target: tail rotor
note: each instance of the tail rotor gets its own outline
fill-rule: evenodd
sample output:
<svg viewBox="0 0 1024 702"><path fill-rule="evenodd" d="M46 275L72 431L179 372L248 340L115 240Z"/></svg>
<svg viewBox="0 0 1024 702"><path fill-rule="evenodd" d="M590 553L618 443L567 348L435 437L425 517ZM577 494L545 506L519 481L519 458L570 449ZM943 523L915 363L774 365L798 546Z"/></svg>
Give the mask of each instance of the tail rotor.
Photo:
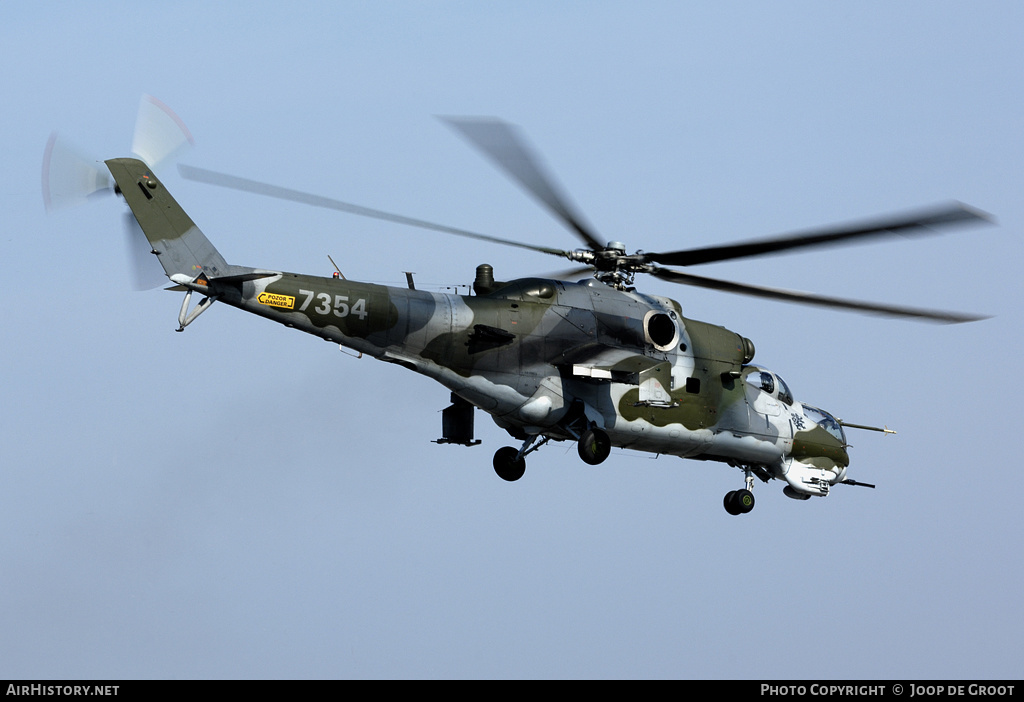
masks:
<svg viewBox="0 0 1024 702"><path fill-rule="evenodd" d="M45 210L50 213L84 204L107 193L115 192L115 183L106 166L101 160L89 156L54 131L47 142L42 165L42 191ZM139 106L131 148L131 153L156 171L181 155L194 143L191 133L177 115L161 101L149 95L143 95ZM128 261L132 275L132 287L137 290L147 290L159 286L166 280L160 266L151 255L152 248L131 212L125 212L123 220Z"/></svg>

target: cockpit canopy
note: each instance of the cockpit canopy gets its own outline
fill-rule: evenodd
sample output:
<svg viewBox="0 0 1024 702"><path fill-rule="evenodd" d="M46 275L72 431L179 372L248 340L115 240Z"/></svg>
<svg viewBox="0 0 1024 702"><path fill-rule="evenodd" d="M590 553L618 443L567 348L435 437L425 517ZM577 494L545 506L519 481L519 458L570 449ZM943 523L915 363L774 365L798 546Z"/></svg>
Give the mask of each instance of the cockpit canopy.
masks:
<svg viewBox="0 0 1024 702"><path fill-rule="evenodd" d="M767 370L761 369L750 374L747 380L760 388L763 392L777 398L783 403L787 405L792 405L794 400L790 389L782 377Z"/></svg>
<svg viewBox="0 0 1024 702"><path fill-rule="evenodd" d="M803 403L804 415L816 423L845 445L846 445L846 438L842 427L836 418L829 413L818 408Z"/></svg>

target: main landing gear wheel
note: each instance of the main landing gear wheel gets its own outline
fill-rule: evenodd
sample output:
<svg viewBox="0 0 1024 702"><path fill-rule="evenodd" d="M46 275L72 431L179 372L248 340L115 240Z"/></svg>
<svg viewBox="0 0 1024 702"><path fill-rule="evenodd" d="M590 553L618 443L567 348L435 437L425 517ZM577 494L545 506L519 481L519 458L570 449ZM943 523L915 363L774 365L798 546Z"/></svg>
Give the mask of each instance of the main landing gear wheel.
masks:
<svg viewBox="0 0 1024 702"><path fill-rule="evenodd" d="M519 456L519 451L512 447L502 447L494 454L493 463L494 470L499 477L506 481L513 482L519 479L524 475L526 467L525 460Z"/></svg>
<svg viewBox="0 0 1024 702"><path fill-rule="evenodd" d="M748 513L753 509L755 502L753 493L745 488L737 491L731 491L725 495L724 502L724 506L727 512L732 515L736 515Z"/></svg>
<svg viewBox="0 0 1024 702"><path fill-rule="evenodd" d="M610 455L611 447L610 439L606 433L600 429L589 429L583 433L578 442L578 452L581 459L585 462L591 465L597 465L603 462Z"/></svg>

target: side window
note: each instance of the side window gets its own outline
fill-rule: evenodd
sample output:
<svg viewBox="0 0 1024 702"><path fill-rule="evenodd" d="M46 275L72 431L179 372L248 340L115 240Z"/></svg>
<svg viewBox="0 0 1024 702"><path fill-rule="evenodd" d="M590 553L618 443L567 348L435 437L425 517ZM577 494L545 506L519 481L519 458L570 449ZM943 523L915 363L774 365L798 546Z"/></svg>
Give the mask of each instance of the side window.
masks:
<svg viewBox="0 0 1024 702"><path fill-rule="evenodd" d="M770 373L764 372L760 372L760 383L762 391L768 394L773 394L775 389L774 377Z"/></svg>

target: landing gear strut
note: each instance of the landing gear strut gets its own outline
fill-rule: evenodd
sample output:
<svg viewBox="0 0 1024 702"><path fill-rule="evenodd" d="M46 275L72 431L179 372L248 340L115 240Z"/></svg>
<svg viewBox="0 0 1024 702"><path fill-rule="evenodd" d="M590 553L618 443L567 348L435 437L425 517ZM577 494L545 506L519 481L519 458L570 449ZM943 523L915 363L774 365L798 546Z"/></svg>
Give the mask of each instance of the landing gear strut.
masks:
<svg viewBox="0 0 1024 702"><path fill-rule="evenodd" d="M525 456L536 450L549 441L552 437L536 434L527 437L520 449L509 447L500 448L493 456L493 466L497 475L504 480L511 482L518 480L524 475L526 467ZM589 465L598 465L607 459L611 451L611 439L605 431L596 427L590 427L579 436L574 429L569 429L571 434L578 437L578 452L581 459Z"/></svg>
<svg viewBox="0 0 1024 702"><path fill-rule="evenodd" d="M494 455L492 463L496 474L504 480L511 482L518 480L524 475L526 467L525 456L536 450L549 441L551 437L536 435L532 435L525 440L521 448L517 450L513 447L505 447L498 449Z"/></svg>

